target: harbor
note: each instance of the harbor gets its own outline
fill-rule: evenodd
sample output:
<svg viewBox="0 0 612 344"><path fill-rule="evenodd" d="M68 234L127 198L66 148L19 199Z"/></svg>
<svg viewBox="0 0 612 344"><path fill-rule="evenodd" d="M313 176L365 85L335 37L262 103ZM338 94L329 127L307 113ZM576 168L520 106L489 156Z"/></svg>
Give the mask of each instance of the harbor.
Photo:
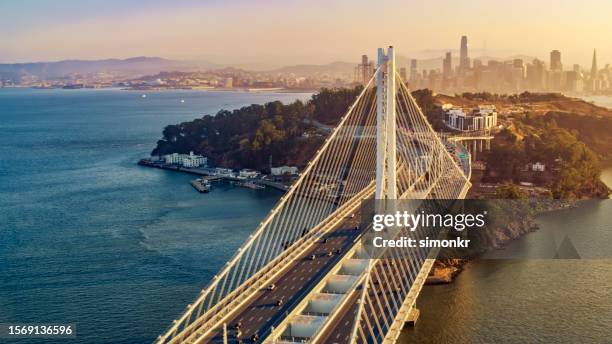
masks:
<svg viewBox="0 0 612 344"><path fill-rule="evenodd" d="M175 164L169 164L162 161L154 161L150 159L142 159L137 162L140 166L156 168L172 171L181 172L196 175L201 177L190 181L191 185L200 193L209 193L212 189L211 183L217 181L225 181L237 186L243 187L255 190L260 190L268 187L282 191L288 191L289 185L278 181L270 180L268 176L253 172L247 173L243 172L247 170L240 171L243 173L235 174L231 169L204 167L191 167L179 166Z"/></svg>
<svg viewBox="0 0 612 344"><path fill-rule="evenodd" d="M211 187L210 182L206 179L202 178L198 178L198 179L193 180L192 179L191 184L198 192L202 193L206 193L210 192Z"/></svg>

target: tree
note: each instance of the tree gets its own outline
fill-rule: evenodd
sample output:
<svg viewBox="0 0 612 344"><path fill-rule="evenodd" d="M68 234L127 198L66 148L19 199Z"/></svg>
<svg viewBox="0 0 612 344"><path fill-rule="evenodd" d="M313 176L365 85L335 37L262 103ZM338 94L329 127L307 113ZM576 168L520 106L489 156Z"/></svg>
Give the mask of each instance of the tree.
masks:
<svg viewBox="0 0 612 344"><path fill-rule="evenodd" d="M527 193L512 183L506 182L499 186L496 191L496 199L525 199L529 196Z"/></svg>

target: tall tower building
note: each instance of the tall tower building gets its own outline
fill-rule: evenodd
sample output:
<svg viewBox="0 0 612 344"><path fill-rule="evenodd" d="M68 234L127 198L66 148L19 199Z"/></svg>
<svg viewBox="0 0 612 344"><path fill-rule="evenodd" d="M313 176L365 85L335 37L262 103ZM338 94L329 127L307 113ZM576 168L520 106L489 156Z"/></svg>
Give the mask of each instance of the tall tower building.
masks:
<svg viewBox="0 0 612 344"><path fill-rule="evenodd" d="M468 69L470 64L468 54L468 45L467 36L463 35L461 38L460 57L459 68L462 70Z"/></svg>
<svg viewBox="0 0 612 344"><path fill-rule="evenodd" d="M418 72L417 61L416 59L412 59L411 61L410 68L410 80L413 81L418 79Z"/></svg>
<svg viewBox="0 0 612 344"><path fill-rule="evenodd" d="M596 56L596 51L594 48L593 54L591 72L591 77L592 79L596 79L598 70Z"/></svg>
<svg viewBox="0 0 612 344"><path fill-rule="evenodd" d="M561 71L563 70L561 60L561 52L557 50L553 50L550 54L550 67L551 71Z"/></svg>
<svg viewBox="0 0 612 344"><path fill-rule="evenodd" d="M452 70L452 57L451 52L447 52L445 57L443 61L443 79L447 79L451 78Z"/></svg>
<svg viewBox="0 0 612 344"><path fill-rule="evenodd" d="M532 63L527 68L527 80L529 88L536 91L543 90L545 86L545 79L546 71L545 67L544 62L537 59L534 59Z"/></svg>
<svg viewBox="0 0 612 344"><path fill-rule="evenodd" d="M355 81L365 85L370 79L372 75L374 70L373 66L373 62L368 60L368 55L362 55L361 63L356 66L355 71Z"/></svg>

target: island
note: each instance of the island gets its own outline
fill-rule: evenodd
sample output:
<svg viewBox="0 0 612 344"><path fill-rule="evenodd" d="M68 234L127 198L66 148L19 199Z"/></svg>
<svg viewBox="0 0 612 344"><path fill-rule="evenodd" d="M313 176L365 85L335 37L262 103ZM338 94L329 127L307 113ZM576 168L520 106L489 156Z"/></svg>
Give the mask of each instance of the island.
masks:
<svg viewBox="0 0 612 344"><path fill-rule="evenodd" d="M602 162L612 162L612 132L606 129L612 127L612 111L581 100L554 93L524 93L512 95L502 95L486 93L465 93L452 96L435 93L426 89L411 92L436 131L452 132L444 122L444 105L450 103L466 107L487 104L495 106L499 113L499 124L490 143L490 149L479 157L481 169L471 174L473 187L467 198L488 198L517 199L535 197L569 201L593 198L607 198L611 191L599 180ZM354 88L322 89L305 102L299 101L287 104L276 101L260 105L255 104L232 110L223 109L214 115L208 115L186 122L166 126L151 155L158 157L172 153L186 154L192 152L206 157L212 165L227 169L250 169L268 174L273 166L288 165L303 168L319 148L363 88L359 86ZM505 223L495 236L488 239L491 248L497 248L536 229L534 218L538 213L556 208L532 209L518 222ZM428 283L449 283L461 270L467 259L438 259L429 277ZM484 193L482 185L491 186Z"/></svg>

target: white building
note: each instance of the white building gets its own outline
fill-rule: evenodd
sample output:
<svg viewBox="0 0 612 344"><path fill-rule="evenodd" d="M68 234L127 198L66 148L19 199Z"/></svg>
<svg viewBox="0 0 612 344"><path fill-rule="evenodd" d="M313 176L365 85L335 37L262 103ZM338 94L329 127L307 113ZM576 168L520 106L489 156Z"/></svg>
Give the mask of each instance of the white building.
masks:
<svg viewBox="0 0 612 344"><path fill-rule="evenodd" d="M531 164L531 170L535 172L544 172L545 170L545 164L544 164L540 162L536 162L536 163Z"/></svg>
<svg viewBox="0 0 612 344"><path fill-rule="evenodd" d="M174 153L162 156L166 164L180 165L184 167L195 167L206 166L207 162L207 158L203 156L194 154L192 151L188 154L184 154Z"/></svg>
<svg viewBox="0 0 612 344"><path fill-rule="evenodd" d="M459 107L455 107L451 104L446 104L442 107L445 112L446 122L448 126L454 129L462 131L466 131L489 130L497 126L497 113L495 105L480 105L477 109L467 110Z"/></svg>
<svg viewBox="0 0 612 344"><path fill-rule="evenodd" d="M249 169L243 169L239 171L238 178L242 179L246 179L255 178L259 175L259 172Z"/></svg>
<svg viewBox="0 0 612 344"><path fill-rule="evenodd" d="M222 168L216 168L215 171L215 175L223 176L228 177L235 177L235 175L232 169Z"/></svg>
<svg viewBox="0 0 612 344"><path fill-rule="evenodd" d="M206 166L207 164L207 158L203 156L199 155L194 155L193 152L190 152L189 156L185 157L182 162L183 167L195 167Z"/></svg>
<svg viewBox="0 0 612 344"><path fill-rule="evenodd" d="M166 164L173 164L177 165L182 164L183 159L187 156L186 154L172 153L173 154L164 155L163 158Z"/></svg>
<svg viewBox="0 0 612 344"><path fill-rule="evenodd" d="M272 167L271 170L271 174L276 176L288 174L289 175L293 175L298 174L298 168L294 166L281 166L279 167Z"/></svg>

